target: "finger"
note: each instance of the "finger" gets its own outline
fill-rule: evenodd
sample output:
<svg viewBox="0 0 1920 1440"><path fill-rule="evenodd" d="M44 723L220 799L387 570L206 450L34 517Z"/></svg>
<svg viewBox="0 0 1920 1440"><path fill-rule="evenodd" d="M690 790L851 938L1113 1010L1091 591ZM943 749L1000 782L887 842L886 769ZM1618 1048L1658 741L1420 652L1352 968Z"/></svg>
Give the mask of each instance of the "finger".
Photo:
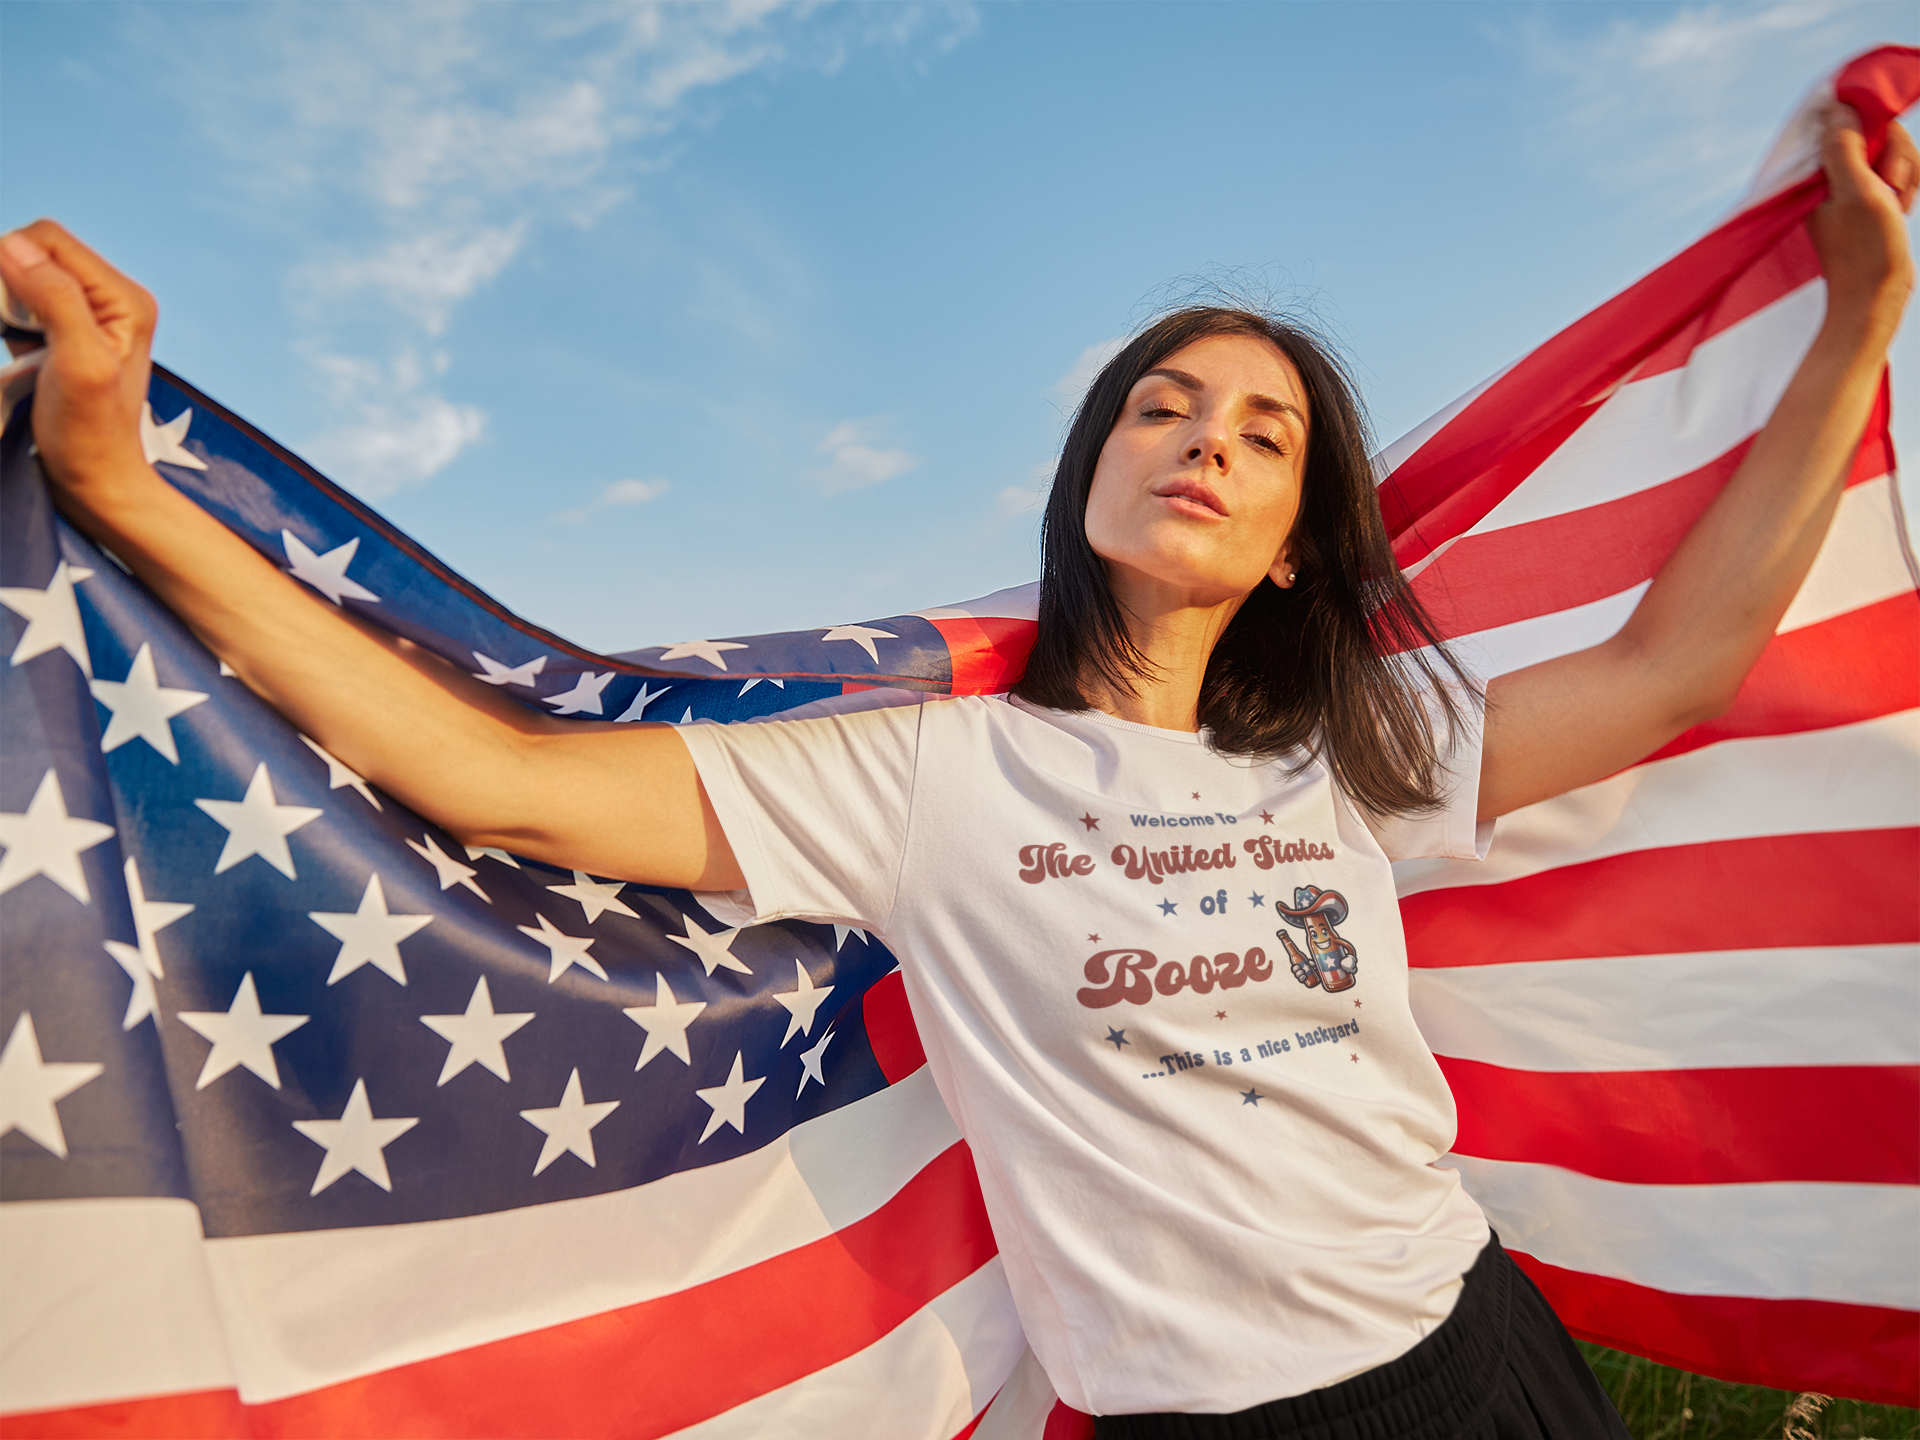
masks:
<svg viewBox="0 0 1920 1440"><path fill-rule="evenodd" d="M80 282L56 263L45 249L26 233L19 230L0 237L0 273L12 298L35 314L56 343L71 341L104 343L91 305Z"/></svg>
<svg viewBox="0 0 1920 1440"><path fill-rule="evenodd" d="M1904 212L1912 213L1916 192L1920 192L1920 150L1907 130L1896 121L1889 125L1884 150L1875 168L1882 178L1895 191Z"/></svg>
<svg viewBox="0 0 1920 1440"><path fill-rule="evenodd" d="M1866 145L1857 113L1849 105L1835 104L1829 112L1822 142L1822 165L1827 177L1831 196L1835 201L1854 200L1868 193L1875 177L1868 163Z"/></svg>
<svg viewBox="0 0 1920 1440"><path fill-rule="evenodd" d="M124 354L150 340L158 310L148 292L55 221L41 218L17 231L45 251L52 260L80 284L92 307L96 323L114 340Z"/></svg>

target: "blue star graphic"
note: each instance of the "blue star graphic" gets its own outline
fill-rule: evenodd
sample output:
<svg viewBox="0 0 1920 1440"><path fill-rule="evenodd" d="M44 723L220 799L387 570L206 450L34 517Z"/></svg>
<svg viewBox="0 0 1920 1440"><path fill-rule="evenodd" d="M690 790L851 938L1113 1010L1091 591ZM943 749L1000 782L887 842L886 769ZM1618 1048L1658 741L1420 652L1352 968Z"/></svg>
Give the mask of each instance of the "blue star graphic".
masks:
<svg viewBox="0 0 1920 1440"><path fill-rule="evenodd" d="M1264 902L1264 897L1257 893L1250 894L1249 900L1251 905L1257 907L1263 906Z"/></svg>
<svg viewBox="0 0 1920 1440"><path fill-rule="evenodd" d="M1109 1034L1105 1037L1106 1041L1114 1044L1117 1052L1122 1047L1130 1044L1123 1029L1117 1029L1109 1027Z"/></svg>
<svg viewBox="0 0 1920 1440"><path fill-rule="evenodd" d="M1243 1100L1243 1105L1250 1104L1257 1106L1259 1100L1265 1098L1255 1088L1251 1088L1246 1092L1240 1092Z"/></svg>
<svg viewBox="0 0 1920 1440"><path fill-rule="evenodd" d="M1177 908L1175 902L1163 899L1159 907L1165 915L1169 915L1174 914Z"/></svg>

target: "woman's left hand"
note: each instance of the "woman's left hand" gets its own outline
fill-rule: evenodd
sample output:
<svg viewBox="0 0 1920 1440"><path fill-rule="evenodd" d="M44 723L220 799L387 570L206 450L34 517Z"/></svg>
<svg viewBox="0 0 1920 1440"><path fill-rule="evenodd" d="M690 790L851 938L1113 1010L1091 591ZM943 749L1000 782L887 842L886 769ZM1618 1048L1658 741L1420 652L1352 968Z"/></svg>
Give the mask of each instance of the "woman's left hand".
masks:
<svg viewBox="0 0 1920 1440"><path fill-rule="evenodd" d="M1829 198L1809 217L1808 226L1827 284L1829 322L1866 323L1890 337L1914 285L1914 267L1906 221L1920 189L1920 153L1908 132L1897 122L1890 123L1879 161L1870 165L1858 118L1850 106L1836 105L1823 141L1822 163L1829 183Z"/></svg>

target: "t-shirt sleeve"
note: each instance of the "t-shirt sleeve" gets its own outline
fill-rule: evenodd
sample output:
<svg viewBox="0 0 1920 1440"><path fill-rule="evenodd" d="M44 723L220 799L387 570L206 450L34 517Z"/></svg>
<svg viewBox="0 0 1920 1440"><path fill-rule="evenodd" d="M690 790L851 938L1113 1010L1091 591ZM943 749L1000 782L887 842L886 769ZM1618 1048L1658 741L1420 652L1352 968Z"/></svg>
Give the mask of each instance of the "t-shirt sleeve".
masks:
<svg viewBox="0 0 1920 1440"><path fill-rule="evenodd" d="M884 931L893 910L907 837L923 706L916 704L758 724L686 726L680 730L744 876L754 923L790 918L819 922L835 921Z"/></svg>
<svg viewBox="0 0 1920 1440"><path fill-rule="evenodd" d="M1447 718L1436 693L1429 691L1422 696L1440 762L1444 804L1436 811L1411 815L1380 815L1355 807L1390 861L1436 858L1483 860L1492 841L1494 821L1477 821L1484 715L1482 699L1472 691L1449 680L1446 686L1455 699L1463 721L1449 746Z"/></svg>

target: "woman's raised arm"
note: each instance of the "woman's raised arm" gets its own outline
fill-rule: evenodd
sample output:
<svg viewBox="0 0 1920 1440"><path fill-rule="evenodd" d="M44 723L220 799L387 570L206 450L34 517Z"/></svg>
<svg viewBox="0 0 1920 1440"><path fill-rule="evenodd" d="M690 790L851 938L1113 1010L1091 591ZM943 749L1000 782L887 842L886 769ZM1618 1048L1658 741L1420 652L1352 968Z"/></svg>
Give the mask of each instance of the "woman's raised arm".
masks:
<svg viewBox="0 0 1920 1440"><path fill-rule="evenodd" d="M373 628L311 594L162 479L146 461L139 436L156 310L152 297L53 222L42 220L0 239L0 271L10 292L42 318L50 351L37 380L33 418L36 445L59 507L70 520L110 549L250 687L306 734L386 791L470 844L498 845L549 862L625 880L712 890L736 888L742 879L683 743L668 725L571 724L525 710L437 657Z"/></svg>
<svg viewBox="0 0 1920 1440"><path fill-rule="evenodd" d="M1839 106L1824 141L1823 163L1832 193L1808 222L1827 285L1827 312L1820 332L1741 466L1666 562L1620 633L1600 645L1498 677L1488 687L1479 815L1489 819L1612 774L1729 707L1805 579L1835 513L1849 465L1877 396L1889 346L1913 286L1914 272L1904 217L1920 184L1920 156L1903 128L1893 124L1877 167L1870 166L1853 111Z"/></svg>

